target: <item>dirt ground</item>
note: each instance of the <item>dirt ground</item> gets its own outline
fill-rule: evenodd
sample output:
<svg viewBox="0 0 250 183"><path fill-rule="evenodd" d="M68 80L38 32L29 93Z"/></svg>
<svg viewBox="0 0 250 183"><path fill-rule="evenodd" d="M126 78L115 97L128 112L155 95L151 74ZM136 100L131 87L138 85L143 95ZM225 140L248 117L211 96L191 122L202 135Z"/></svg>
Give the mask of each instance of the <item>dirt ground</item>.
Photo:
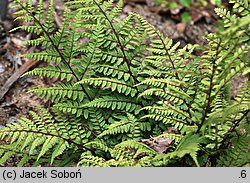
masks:
<svg viewBox="0 0 250 183"><path fill-rule="evenodd" d="M38 106L45 106L49 103L27 91L33 87L42 87L52 85L54 81L48 79L29 76L26 76L19 79L15 78L11 78L16 73L20 72L20 69L24 69L25 63L29 61L18 57L23 53L30 51L30 48L20 43L24 40L30 39L31 36L24 31L21 30L10 33L7 31L19 25L17 22L13 22L15 9L9 8L7 18L7 20L0 22L0 100L0 127L6 124L17 120L21 116L27 116L29 110L33 110ZM205 7L193 7L187 8L180 6L173 10L169 10L168 8L156 6L152 0L127 0L124 6L122 18L123 18L130 12L137 12L145 18L152 24L154 25L167 36L175 41L175 42L180 41L182 46L188 43L205 43L203 36L206 33L214 31L217 18L212 10L215 6L210 3ZM192 21L188 23L183 23L181 20L181 13L187 11L192 16ZM60 0L56 0L55 5L58 17L60 18L63 7L63 2ZM31 69L35 67L40 67L43 63L36 63L32 65ZM6 88L6 83L10 81L11 79L11 84ZM11 6L12 2L8 4ZM29 69L27 66L25 70Z"/></svg>

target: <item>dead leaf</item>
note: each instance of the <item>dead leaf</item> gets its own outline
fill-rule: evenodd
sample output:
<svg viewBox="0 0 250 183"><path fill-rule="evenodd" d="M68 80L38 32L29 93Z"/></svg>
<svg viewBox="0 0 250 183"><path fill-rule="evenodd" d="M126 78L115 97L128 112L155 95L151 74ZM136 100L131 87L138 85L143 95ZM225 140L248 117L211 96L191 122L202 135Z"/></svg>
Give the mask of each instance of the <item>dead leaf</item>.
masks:
<svg viewBox="0 0 250 183"><path fill-rule="evenodd" d="M173 127L169 127L168 129L163 132L164 133L169 133L176 134L180 134L179 130L177 128Z"/></svg>
<svg viewBox="0 0 250 183"><path fill-rule="evenodd" d="M184 33L187 26L187 24L185 23L178 23L177 26L177 30L178 30L183 33Z"/></svg>
<svg viewBox="0 0 250 183"><path fill-rule="evenodd" d="M153 149L157 152L161 154L165 152L169 149L171 144L172 144L173 140L170 139L166 137L162 137L158 138L142 139L141 142L147 145Z"/></svg>

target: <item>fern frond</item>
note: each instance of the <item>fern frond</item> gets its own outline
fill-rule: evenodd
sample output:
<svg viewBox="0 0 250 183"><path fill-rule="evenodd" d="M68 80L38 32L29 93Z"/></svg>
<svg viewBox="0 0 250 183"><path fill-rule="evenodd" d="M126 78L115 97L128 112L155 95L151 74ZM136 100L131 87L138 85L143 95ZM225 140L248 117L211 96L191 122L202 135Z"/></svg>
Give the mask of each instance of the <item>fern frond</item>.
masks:
<svg viewBox="0 0 250 183"><path fill-rule="evenodd" d="M125 99L127 98L121 98L123 97L118 98L106 96L107 97L98 98L92 101L81 106L82 108L86 108L90 107L95 108L109 108L113 110L117 109L118 110L123 110L129 112L133 112L133 110L136 114L140 108L140 106L134 102L130 102L132 101Z"/></svg>
<svg viewBox="0 0 250 183"><path fill-rule="evenodd" d="M127 97L127 95L131 95L132 97L136 95L137 91L134 87L129 85L126 83L115 79L103 78L87 78L89 79L84 79L76 83L76 85L83 84L87 84L104 88L109 89L112 91L117 91L119 93L124 93Z"/></svg>
<svg viewBox="0 0 250 183"><path fill-rule="evenodd" d="M81 103L85 98L86 97L84 93L81 88L82 87L77 86L73 86L69 84L62 84L54 87L44 88L35 88L30 90L30 91L35 93L42 98L53 101L58 102L62 100L65 100L66 98L74 100L78 99Z"/></svg>
<svg viewBox="0 0 250 183"><path fill-rule="evenodd" d="M247 137L241 136L243 137L238 138L234 138L232 143L232 147L230 149L226 150L226 152L218 158L218 162L217 166L224 166L226 167L237 166L241 167L249 163L250 162L249 147L249 140L250 140L249 136Z"/></svg>
<svg viewBox="0 0 250 183"><path fill-rule="evenodd" d="M29 71L22 75L23 76L31 75L38 76L43 76L51 78L54 78L62 80L66 79L67 82L71 81L74 77L74 75L69 71L67 69L63 70L62 68L56 67L48 67L44 68L36 68L30 71Z"/></svg>

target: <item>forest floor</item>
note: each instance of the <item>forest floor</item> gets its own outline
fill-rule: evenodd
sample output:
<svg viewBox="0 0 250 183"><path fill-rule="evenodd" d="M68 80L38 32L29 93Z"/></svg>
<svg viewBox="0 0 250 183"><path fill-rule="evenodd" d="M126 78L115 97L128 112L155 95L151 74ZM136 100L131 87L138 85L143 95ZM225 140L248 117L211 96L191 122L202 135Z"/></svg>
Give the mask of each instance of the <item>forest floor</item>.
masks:
<svg viewBox="0 0 250 183"><path fill-rule="evenodd" d="M28 90L34 87L44 87L53 86L56 80L38 77L27 76L20 78L18 77L26 71L35 67L42 67L45 63L38 62L18 57L22 54L32 51L39 48L29 47L22 44L22 41L27 40L33 37L22 30L18 30L10 33L9 30L20 25L21 22L14 22L15 17L14 13L15 9L11 8L12 2L10 2L8 11L7 20L0 22L0 128L6 124L15 121L22 116L27 116L29 110L35 110L36 106L50 107L50 102L41 99ZM138 13L156 27L168 37L174 40L175 42L180 41L182 47L188 43L196 44L194 43L204 44L206 43L203 36L207 33L215 31L218 18L215 14L214 11L215 6L208 0L206 6L196 5L198 6L191 6L188 8L179 5L174 9L171 10L163 6L156 6L153 0L126 0L124 6L122 17L123 19L130 12L134 12ZM60 26L62 13L64 6L62 0L55 0L56 16L56 22L57 26ZM188 12L192 20L187 23L183 23L181 16L183 12ZM15 160L11 162L8 162L8 166L15 166ZM44 3L48 3L48 1L44 1Z"/></svg>

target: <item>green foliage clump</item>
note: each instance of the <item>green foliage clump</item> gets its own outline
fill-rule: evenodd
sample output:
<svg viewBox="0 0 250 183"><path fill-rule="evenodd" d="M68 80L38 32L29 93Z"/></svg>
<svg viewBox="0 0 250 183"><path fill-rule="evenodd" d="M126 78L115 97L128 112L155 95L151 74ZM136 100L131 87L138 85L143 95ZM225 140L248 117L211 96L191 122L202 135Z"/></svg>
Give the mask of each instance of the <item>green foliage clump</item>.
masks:
<svg viewBox="0 0 250 183"><path fill-rule="evenodd" d="M224 31L206 35L207 45L187 45L183 48L179 48L179 44L166 37L138 14L132 13L121 21L120 16L123 5L122 0L115 3L111 0L107 1L97 0L77 0L65 2L63 24L59 29L55 28L54 11L54 0L50 1L49 10L44 9L42 0L37 7L33 6L31 0L26 3L16 0L18 18L30 23L20 27L28 32L36 34L37 38L26 41L26 44L45 47L42 52L23 54L26 58L48 62L49 67L37 68L25 74L57 78L59 82L50 88L35 88L31 90L41 97L53 102L53 107L49 109L38 108L38 112L30 112L30 119L22 118L0 130L0 137L5 143L0 146L0 164L4 163L7 159L13 155L21 157L20 167L28 161L35 166L45 163L50 163L56 166L65 166L76 162L78 166L233 166L243 166L250 162L249 151L249 119L250 101L249 84L247 80L235 95L231 95L231 90L238 77L248 78L249 74L250 24L249 5L243 1L234 2L238 12L233 14L224 9L216 8L216 13L224 19ZM202 53L199 57L193 53L198 50Z"/></svg>

